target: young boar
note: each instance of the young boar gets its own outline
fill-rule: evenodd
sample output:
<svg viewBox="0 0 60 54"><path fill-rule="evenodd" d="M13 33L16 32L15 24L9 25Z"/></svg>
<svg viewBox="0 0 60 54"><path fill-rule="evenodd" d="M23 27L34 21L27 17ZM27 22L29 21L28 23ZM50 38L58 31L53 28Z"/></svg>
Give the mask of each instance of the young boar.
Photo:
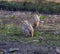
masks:
<svg viewBox="0 0 60 54"><path fill-rule="evenodd" d="M38 15L36 14L34 14L33 19L33 26L34 28L38 28L39 26L40 20Z"/></svg>
<svg viewBox="0 0 60 54"><path fill-rule="evenodd" d="M31 24L26 20L24 20L22 24L21 28L23 32L26 36L32 36L33 38L34 30Z"/></svg>

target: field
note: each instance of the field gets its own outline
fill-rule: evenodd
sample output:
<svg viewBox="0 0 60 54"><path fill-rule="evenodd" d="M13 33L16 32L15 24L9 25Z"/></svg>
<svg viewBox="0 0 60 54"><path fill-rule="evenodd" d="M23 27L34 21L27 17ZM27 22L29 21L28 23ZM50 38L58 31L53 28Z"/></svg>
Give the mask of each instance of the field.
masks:
<svg viewBox="0 0 60 54"><path fill-rule="evenodd" d="M12 11L6 11L0 10L0 42L2 42L4 46L4 42L6 44L7 42L7 48L9 48L9 46L14 48L15 46L19 48L21 48L22 51L19 53L23 54L25 53L25 54L28 52L24 51L26 47L26 50L31 49L31 52L30 54L34 54L32 52L35 48L35 51L37 48L38 50L40 46L45 46L41 48L43 48L47 46L48 47L52 47L53 49L54 45L56 47L60 47L60 15L52 15L42 14L38 14L40 18L40 25L38 29L35 29L34 37L33 38L31 37L27 37L21 33L21 28L20 30L21 22L26 19L30 22L31 22L31 25L33 23L32 18L34 17L32 17L34 13L35 12L31 12L23 11L25 12L21 11L23 12L19 11L14 11L16 12ZM23 50L23 53L22 52ZM29 54L29 51L28 53Z"/></svg>

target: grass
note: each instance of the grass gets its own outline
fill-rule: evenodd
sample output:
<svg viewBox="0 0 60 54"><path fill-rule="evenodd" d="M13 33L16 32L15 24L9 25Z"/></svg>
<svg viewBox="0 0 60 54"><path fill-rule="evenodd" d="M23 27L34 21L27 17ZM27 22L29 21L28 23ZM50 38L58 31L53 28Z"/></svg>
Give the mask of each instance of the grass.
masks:
<svg viewBox="0 0 60 54"><path fill-rule="evenodd" d="M0 23L4 22L2 21L4 20L0 19Z"/></svg>
<svg viewBox="0 0 60 54"><path fill-rule="evenodd" d="M5 19L16 19L18 18L14 15L11 16L9 15L4 16L7 18ZM0 19L0 21L1 21L1 20Z"/></svg>
<svg viewBox="0 0 60 54"><path fill-rule="evenodd" d="M18 24L18 27L15 23L11 22L13 23L8 23L4 25L3 22L4 21L0 19L1 24L0 27L1 27L0 34L0 41L1 41L5 40L5 37L7 41L21 41L27 43L35 44L42 45L48 45L46 46L51 45L53 45L60 46L60 39L59 41L60 37L60 34L55 34L55 35L51 33L43 31L42 32L36 31L34 33L34 37L24 37L24 35L21 35L20 32L20 26ZM45 29L49 29L58 28L59 26L59 24L53 26L45 25L40 25L41 27ZM14 14L13 16L9 17L11 16L6 17L9 19L11 18L12 19L17 19L17 18ZM41 19L45 19L45 16L40 16ZM31 15L30 17L32 17ZM48 40L47 41L47 39L48 39ZM50 39L51 39L51 40L50 41Z"/></svg>
<svg viewBox="0 0 60 54"><path fill-rule="evenodd" d="M6 40L13 41L20 41L33 44L44 45L53 45L60 46L59 42L60 40L59 41L60 37L60 34L55 34L55 35L51 33L47 32L42 31L44 32L35 31L34 33L34 37L22 37L20 34L19 30L19 26L15 27L15 24L8 24L4 26L6 27L0 30L0 35L4 35L4 37L8 37L8 39ZM1 38L0 37L0 41L3 41L5 39ZM54 40L49 40L49 39L53 39ZM47 41L47 39L48 39L48 40Z"/></svg>
<svg viewBox="0 0 60 54"><path fill-rule="evenodd" d="M9 41L19 41L19 37L17 36L10 36L9 39Z"/></svg>
<svg viewBox="0 0 60 54"><path fill-rule="evenodd" d="M18 18L14 15L10 18L16 19Z"/></svg>
<svg viewBox="0 0 60 54"><path fill-rule="evenodd" d="M26 38L19 39L22 40L24 42L34 44L42 45L51 46L51 45L60 46L59 42L60 40L59 41L60 37L60 34L54 35L50 33L46 33L39 32L35 32L33 39L32 37L28 38L24 37ZM41 33L43 34L41 37Z"/></svg>
<svg viewBox="0 0 60 54"><path fill-rule="evenodd" d="M47 17L43 16L39 16L40 19L45 19Z"/></svg>

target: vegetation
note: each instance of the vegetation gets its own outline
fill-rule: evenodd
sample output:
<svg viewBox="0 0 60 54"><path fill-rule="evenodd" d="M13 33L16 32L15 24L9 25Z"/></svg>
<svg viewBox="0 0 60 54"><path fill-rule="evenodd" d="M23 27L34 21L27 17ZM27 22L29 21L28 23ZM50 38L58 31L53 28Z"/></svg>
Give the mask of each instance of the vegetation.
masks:
<svg viewBox="0 0 60 54"><path fill-rule="evenodd" d="M39 16L41 20L42 19L45 19L47 17L43 16Z"/></svg>
<svg viewBox="0 0 60 54"><path fill-rule="evenodd" d="M19 26L16 26L15 24L12 23L12 24L7 24L3 27L3 29L0 30L0 35L2 35L2 37L7 38L7 40L9 40L9 41L22 41L22 42L26 42L26 43L33 43L33 44L46 45L48 46L48 45L56 45L56 46L60 46L60 44L58 43L60 41L59 39L60 39L60 34L53 34L53 33L49 33L49 32L42 31L42 32L36 31L34 32L34 37L32 38L32 37L29 37L29 38L28 37L23 37L20 33L19 30L20 29ZM0 39L0 41L6 40L2 38ZM0 36L1 37L1 36ZM8 38L7 37L8 37Z"/></svg>
<svg viewBox="0 0 60 54"><path fill-rule="evenodd" d="M3 24L3 20L1 18L0 20L0 28L1 26L0 31L0 41L1 41L5 40L6 37L6 40L12 41L20 41L20 40L24 42L37 44L42 45L53 45L60 46L59 42L60 42L59 38L60 40L60 34L55 34L43 31L44 32L35 31L33 39L31 36L30 38L26 37L23 38L23 35L20 34L20 26L19 25L17 26L16 24L12 23ZM48 3L42 3L44 2L39 3L40 1L36 3L35 1L35 3L27 2L20 2L22 3L12 2L0 1L0 7L1 11L3 8L3 10L14 11L34 11L32 12L36 11L35 12L37 11L41 13L54 14L59 14L60 12L60 3L56 3L52 2ZM42 25L40 24L41 27L45 29L52 29L52 27L55 28L56 26L55 27L51 26L53 27L46 25ZM18 18L14 15L10 16L9 15L5 17L10 20L11 19L15 20L16 19ZM45 19L45 16L40 16L40 19ZM50 17L53 18L55 17ZM31 15L31 17L32 17L32 16ZM59 26L59 25L58 24L58 26ZM1 39L1 37L2 37L2 38ZM4 38L3 39L3 37L4 37ZM7 37L8 37L8 38L7 39Z"/></svg>
<svg viewBox="0 0 60 54"><path fill-rule="evenodd" d="M33 2L19 2L21 3L15 2L10 2L4 1L0 1L0 9L13 11L18 11L16 10L25 11L37 11L41 13L54 14L59 14L60 12L60 3L50 2L46 3L45 1L45 3L38 1L40 2L31 3Z"/></svg>

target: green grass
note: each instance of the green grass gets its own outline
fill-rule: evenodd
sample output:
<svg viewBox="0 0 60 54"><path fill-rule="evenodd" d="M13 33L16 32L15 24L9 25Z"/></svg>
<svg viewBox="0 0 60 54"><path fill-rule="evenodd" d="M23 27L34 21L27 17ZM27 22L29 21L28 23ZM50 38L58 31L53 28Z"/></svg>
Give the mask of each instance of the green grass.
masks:
<svg viewBox="0 0 60 54"><path fill-rule="evenodd" d="M34 37L24 37L24 36L20 35L19 29L20 30L20 26L17 26L14 23L8 24L4 26L2 23L2 27L4 28L0 30L0 37L1 37L1 35L4 35L2 37L4 36L4 38L0 38L0 41L3 41L4 40L4 38L7 38L6 40L9 40L9 41L22 41L22 42L31 43L31 44L46 45L48 46L48 45L56 45L56 46L60 46L60 43L59 42L60 40L59 39L60 39L60 34L56 34L56 35L52 34L48 32L44 32L43 30L42 32L36 31L34 32ZM53 39L53 40L49 40L49 39ZM47 40L48 39L48 41ZM8 38L7 38L8 37Z"/></svg>
<svg viewBox="0 0 60 54"><path fill-rule="evenodd" d="M45 19L47 17L43 16L39 16L40 19Z"/></svg>
<svg viewBox="0 0 60 54"><path fill-rule="evenodd" d="M3 29L0 31L1 33L0 34L5 34L3 35L8 36L9 39L7 40L12 41L20 41L32 44L44 45L51 46L51 45L60 46L59 40L60 42L59 38L60 40L60 34L57 34L55 35L48 32L44 32L43 30L43 32L35 31L34 33L34 37L25 37L21 36L19 32L19 28L18 27L16 28L12 27L8 29ZM48 40L47 42L47 39L54 39L52 40ZM5 39L0 39L1 41ZM34 41L34 40L38 40L39 41ZM20 36L19 37L19 35L20 35ZM10 36L10 37L9 38L9 36ZM41 40L41 38L42 38L42 39Z"/></svg>
<svg viewBox="0 0 60 54"><path fill-rule="evenodd" d="M41 36L42 35L38 32L35 32L35 36L33 37L20 37L17 35L18 36L15 35L16 36L13 35L9 37L8 35L8 40L11 41L20 41L33 44L44 45L48 45L46 46L50 45L53 45L60 46L60 44L58 42L60 41L59 38L60 40L60 35L55 35L47 33L49 34L46 34L46 33ZM52 40L48 40L47 42L47 39L54 39ZM1 39L0 37L0 40L4 40L5 39ZM2 31L0 32L5 32L6 31ZM10 36L11 34L12 33L9 34ZM42 36L43 39L41 39ZM14 35L14 31L13 33ZM5 35L6 34L4 34L4 35ZM35 40L35 41L34 42L34 40ZM2 34L3 34L3 33L2 33Z"/></svg>
<svg viewBox="0 0 60 54"><path fill-rule="evenodd" d="M18 18L14 15L10 18L16 19Z"/></svg>
<svg viewBox="0 0 60 54"><path fill-rule="evenodd" d="M18 18L14 15L10 16L11 15L6 15L8 16L4 16L8 19L16 19ZM0 19L0 21L1 21L1 20Z"/></svg>

